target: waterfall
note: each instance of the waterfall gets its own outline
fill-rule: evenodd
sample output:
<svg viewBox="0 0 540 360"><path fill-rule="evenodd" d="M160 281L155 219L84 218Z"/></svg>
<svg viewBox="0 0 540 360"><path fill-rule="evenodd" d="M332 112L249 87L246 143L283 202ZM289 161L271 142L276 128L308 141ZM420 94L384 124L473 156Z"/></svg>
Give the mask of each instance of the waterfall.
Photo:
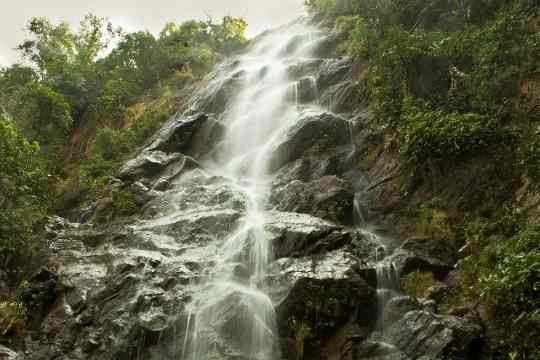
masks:
<svg viewBox="0 0 540 360"><path fill-rule="evenodd" d="M317 32L300 21L284 29L266 34L234 62L241 82L236 95L231 95L221 119L226 128L224 139L214 152L213 159L207 161L205 167L211 174L225 178L244 196L246 210L240 225L226 239L221 239L215 265L206 279L199 284L188 307L188 322L183 352L183 360L200 360L220 357L232 347L237 355L247 359L274 360L280 358L273 304L268 295L267 270L272 258L270 237L265 228L268 218L267 207L270 177L268 167L274 143L300 118L298 99L298 83L289 79L288 68L291 63L310 57L311 51L317 40ZM213 82L218 84L231 74L220 73L219 68ZM220 338L227 342L227 350L222 348ZM290 90L292 86L295 92L291 102ZM211 83L206 88L212 89Z"/></svg>

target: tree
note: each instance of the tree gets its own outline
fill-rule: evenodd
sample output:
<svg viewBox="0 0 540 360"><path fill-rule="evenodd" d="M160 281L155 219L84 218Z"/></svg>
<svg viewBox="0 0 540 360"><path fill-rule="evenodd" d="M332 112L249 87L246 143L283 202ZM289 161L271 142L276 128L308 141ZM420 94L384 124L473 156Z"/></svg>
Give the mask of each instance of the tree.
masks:
<svg viewBox="0 0 540 360"><path fill-rule="evenodd" d="M62 95L69 105L72 117L76 123L81 119L88 105L100 90L100 82L95 63L102 51L106 49L113 38L121 34L121 29L114 29L111 23L106 19L90 14L84 17L80 24L80 30L76 33L71 30L68 24L64 22L54 26L47 18L34 18L30 20L26 28L31 38L23 42L18 48L22 55L34 67L42 82L53 91Z"/></svg>
<svg viewBox="0 0 540 360"><path fill-rule="evenodd" d="M15 127L12 122L0 115L0 157L2 161L2 171L0 175L0 252L20 252L30 246L29 241L35 225L41 220L47 205L47 177L38 157L39 145L35 142L28 141Z"/></svg>

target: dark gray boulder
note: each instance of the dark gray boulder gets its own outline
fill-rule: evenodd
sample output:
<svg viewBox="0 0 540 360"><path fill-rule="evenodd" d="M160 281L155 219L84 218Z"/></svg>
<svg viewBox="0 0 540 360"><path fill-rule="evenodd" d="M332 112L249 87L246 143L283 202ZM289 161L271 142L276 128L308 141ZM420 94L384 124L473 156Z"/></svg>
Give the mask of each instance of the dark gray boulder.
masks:
<svg viewBox="0 0 540 360"><path fill-rule="evenodd" d="M385 333L386 340L395 346L401 351L414 359L425 357L432 359L450 358L455 359L476 359L482 343L483 331L480 326L466 319L450 316L439 316L429 312L420 310L407 312L404 317L393 324Z"/></svg>
<svg viewBox="0 0 540 360"><path fill-rule="evenodd" d="M350 184L346 181L335 176L325 176L320 179L308 182L303 182L299 180L293 181L281 187L275 188L272 194L271 200L275 205L277 210L291 212L305 213L337 223L350 223L353 212L354 193Z"/></svg>
<svg viewBox="0 0 540 360"><path fill-rule="evenodd" d="M286 358L321 359L327 358L325 353L321 349L327 348L329 340L335 335L337 331L351 321L356 323L360 330L360 337L367 337L368 329L374 320L373 316L376 312L374 307L375 301L375 291L359 278L328 279L300 278L294 285L286 298L276 308L276 312L280 335L284 341L282 349Z"/></svg>
<svg viewBox="0 0 540 360"><path fill-rule="evenodd" d="M411 297L407 296L397 296L390 299L384 308L383 313L383 321L385 326L389 326L398 320L408 312L413 310L417 310L421 307L419 302L415 299Z"/></svg>
<svg viewBox="0 0 540 360"><path fill-rule="evenodd" d="M400 351L394 346L383 342L368 340L355 345L351 356L341 359L342 360L366 359L375 360L410 360L412 359Z"/></svg>
<svg viewBox="0 0 540 360"><path fill-rule="evenodd" d="M352 81L344 81L332 86L325 90L321 97L320 101L322 105L334 112L341 113L350 113L367 107L369 99L369 94L366 85L360 82Z"/></svg>
<svg viewBox="0 0 540 360"><path fill-rule="evenodd" d="M271 212L271 218L266 225L266 228L272 236L271 240L274 251L274 257L277 259L284 257L298 257L325 252L340 248L352 241L352 234L339 226L318 218L305 214L281 212Z"/></svg>
<svg viewBox="0 0 540 360"><path fill-rule="evenodd" d="M391 257L401 277L415 271L432 272L436 279L442 281L453 268L455 263L455 253L452 247L442 241L435 240L429 237L414 237L405 241L396 251Z"/></svg>
<svg viewBox="0 0 540 360"><path fill-rule="evenodd" d="M309 115L303 118L291 129L282 141L275 146L272 159L269 166L271 171L275 171L284 165L301 157L303 153L312 148L317 147L313 151L318 152L322 152L337 146L347 144L350 140L349 123L343 118L327 113L323 113L318 115Z"/></svg>
<svg viewBox="0 0 540 360"><path fill-rule="evenodd" d="M304 77L317 72L320 66L324 60L320 59L312 58L307 59L303 59L299 61L293 63L288 66L287 71L288 74L291 79L300 79Z"/></svg>
<svg viewBox="0 0 540 360"><path fill-rule="evenodd" d="M345 58L339 58L337 59L328 59L323 62L319 68L319 72L317 78L317 84L319 91L323 91L330 87L350 78L352 73L352 65L349 59Z"/></svg>
<svg viewBox="0 0 540 360"><path fill-rule="evenodd" d="M179 116L171 118L152 138L149 143L145 148L146 151L154 151L158 150L167 153L181 153L192 156L197 157L201 155L210 149L212 144L215 144L222 135L224 130L223 126L214 118L203 113L183 117Z"/></svg>
<svg viewBox="0 0 540 360"><path fill-rule="evenodd" d="M129 161L120 169L117 177L122 181L131 182L143 178L152 178L156 176L169 165L175 162L181 161L184 157L178 153L167 154L161 151L142 151L136 158Z"/></svg>

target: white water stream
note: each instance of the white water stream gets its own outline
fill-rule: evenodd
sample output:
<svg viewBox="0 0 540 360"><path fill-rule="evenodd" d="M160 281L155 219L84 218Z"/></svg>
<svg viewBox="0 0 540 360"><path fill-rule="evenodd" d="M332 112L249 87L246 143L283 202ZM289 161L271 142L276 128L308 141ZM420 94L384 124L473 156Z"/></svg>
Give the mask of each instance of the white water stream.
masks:
<svg viewBox="0 0 540 360"><path fill-rule="evenodd" d="M242 80L238 94L232 94L222 121L226 128L226 133L215 160L207 166L209 172L227 178L246 198L246 210L241 226L225 239L219 249L218 260L208 278L200 286L188 307L189 317L186 336L183 346L183 360L203 360L223 357L231 348L244 359L273 360L280 358L276 329L275 312L267 290L266 279L268 266L272 260L272 252L269 235L264 228L268 220L267 205L270 178L268 168L273 146L300 117L297 84L289 79L287 68L293 63L308 58L321 35L314 29L302 23L297 23L280 31L274 31L257 40L247 53L239 57L236 68ZM225 73L216 75L215 83L223 83L221 77L231 76ZM238 271L244 273L244 278L239 280ZM226 348L222 346L223 339L228 343Z"/></svg>

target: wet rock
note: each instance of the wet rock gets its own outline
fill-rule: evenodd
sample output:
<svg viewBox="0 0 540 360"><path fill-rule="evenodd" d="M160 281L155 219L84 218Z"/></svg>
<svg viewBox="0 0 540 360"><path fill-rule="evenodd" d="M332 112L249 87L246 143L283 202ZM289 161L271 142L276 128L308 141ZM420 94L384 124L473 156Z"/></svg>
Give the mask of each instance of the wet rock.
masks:
<svg viewBox="0 0 540 360"><path fill-rule="evenodd" d="M280 51L280 56L288 56L297 53L307 46L312 45L313 34L307 32L302 34L298 34L289 39L283 46Z"/></svg>
<svg viewBox="0 0 540 360"><path fill-rule="evenodd" d="M312 102L318 98L318 92L317 88L316 79L312 77L307 77L299 80L297 84L297 100L299 104L306 104Z"/></svg>
<svg viewBox="0 0 540 360"><path fill-rule="evenodd" d="M281 302L288 294L293 284L302 278L308 278L322 280L338 280L351 278L356 276L356 269L358 264L358 260L348 249L344 248L326 253L298 258L282 258L274 262L270 268L270 278L271 288L270 293L272 298L275 303Z"/></svg>
<svg viewBox="0 0 540 360"><path fill-rule="evenodd" d="M7 360L14 360L23 359L17 353L6 347L2 345L0 345L0 359Z"/></svg>
<svg viewBox="0 0 540 360"><path fill-rule="evenodd" d="M433 258L442 262L445 262L449 264L454 264L457 259L457 251L445 241L438 240L428 237L411 237L404 242L401 246L401 249L412 252L419 255Z"/></svg>
<svg viewBox="0 0 540 360"><path fill-rule="evenodd" d="M353 211L354 194L349 183L335 176L326 176L317 180L306 183L298 180L291 182L284 186L274 190L271 201L276 204L276 209L282 211L296 212L308 214L338 223L350 223L351 218Z"/></svg>
<svg viewBox="0 0 540 360"><path fill-rule="evenodd" d="M345 40L347 35L343 32L336 31L332 31L332 32L325 36L319 40L314 53L315 57L326 58L334 58L339 51L336 51L338 44L340 44Z"/></svg>
<svg viewBox="0 0 540 360"><path fill-rule="evenodd" d="M451 316L439 316L429 312L420 310L418 311L410 311L401 319L392 325L385 335L389 342L406 354L416 359L425 356L433 358L476 359L482 339L482 328L478 325L467 320Z"/></svg>
<svg viewBox="0 0 540 360"><path fill-rule="evenodd" d="M274 171L280 168L284 165L301 157L304 152L311 148L316 147L314 151L322 152L334 147L345 144L349 141L349 125L347 121L342 118L326 113L304 117L289 131L284 140L275 146L269 168Z"/></svg>
<svg viewBox="0 0 540 360"><path fill-rule="evenodd" d="M351 77L352 66L350 60L346 58L341 58L339 59L329 59L324 62L323 63L320 68L317 80L317 85L320 91L322 91L333 85L335 85Z"/></svg>
<svg viewBox="0 0 540 360"><path fill-rule="evenodd" d="M330 87L321 95L320 103L333 112L342 113L350 113L367 107L369 99L369 94L366 86L361 83L350 81L345 81Z"/></svg>
<svg viewBox="0 0 540 360"><path fill-rule="evenodd" d="M150 144L144 149L147 151L161 151L167 153L181 153L192 156L200 156L203 152L207 151L211 148L211 144L215 143L224 131L222 125L218 123L216 119L205 114L200 114L184 117L174 117L166 123L150 141Z"/></svg>
<svg viewBox="0 0 540 360"><path fill-rule="evenodd" d="M301 157L294 161L290 162L282 167L275 173L272 190L274 192L278 191L294 181L300 181L304 183L317 182L323 177L330 176L336 176L347 183L346 189L351 189L351 185L358 183L363 180L363 174L356 172L350 172L351 167L354 167L354 160L351 156L351 147L348 145L328 149L323 153L304 153Z"/></svg>
<svg viewBox="0 0 540 360"><path fill-rule="evenodd" d="M270 220L266 225L267 230L273 235L272 241L275 258L290 257L297 257L307 255L320 253L337 249L351 242L352 237L350 233L346 231L341 227L316 217L304 214L280 212L272 212Z"/></svg>
<svg viewBox="0 0 540 360"><path fill-rule="evenodd" d="M321 64L324 61L320 59L302 59L302 60L291 64L287 69L287 73L291 79L300 79L311 74L316 73Z"/></svg>
<svg viewBox="0 0 540 360"><path fill-rule="evenodd" d="M224 112L231 99L235 98L230 94L235 94L245 79L246 72L238 67L240 63L237 59L231 61L227 61L217 66L216 70L209 75L205 80L203 86L199 88L194 96L194 100L190 107L193 111L211 114L219 114Z"/></svg>
<svg viewBox="0 0 540 360"><path fill-rule="evenodd" d="M428 272L432 272L436 279L440 281L444 279L454 266L454 253L452 248L440 241L437 241L430 238L420 237L415 237L407 240L392 256L392 260L396 266L401 277L415 271Z"/></svg>
<svg viewBox="0 0 540 360"><path fill-rule="evenodd" d="M168 180L164 179L158 179L154 184L153 189L157 191L165 191L170 188L171 184L172 183Z"/></svg>
<svg viewBox="0 0 540 360"><path fill-rule="evenodd" d="M182 174L186 172L191 170L200 168L200 164L196 160L191 157L187 156L183 156L179 159L169 164L165 170L160 174L160 180L165 180L169 182L172 182L178 178Z"/></svg>
<svg viewBox="0 0 540 360"><path fill-rule="evenodd" d="M382 360L410 360L410 358L400 351L394 346L383 342L368 340L356 345L354 351L354 355L349 358L352 359L359 359Z"/></svg>
<svg viewBox="0 0 540 360"><path fill-rule="evenodd" d="M407 296L398 296L389 300L384 309L383 317L385 326L387 326L397 321L403 316L410 311L417 310L421 307L417 300L411 297Z"/></svg>
<svg viewBox="0 0 540 360"><path fill-rule="evenodd" d="M450 293L450 289L447 285L440 283L439 283L430 287L426 290L425 295L427 299L433 300L437 303L439 303L447 297Z"/></svg>
<svg viewBox="0 0 540 360"><path fill-rule="evenodd" d="M425 300L421 301L421 305L424 310L431 313L436 313L437 311L437 304L435 300L429 299L423 299Z"/></svg>
<svg viewBox="0 0 540 360"><path fill-rule="evenodd" d="M58 276L47 268L42 268L34 275L30 279L25 287L21 289L19 297L24 304L28 311L30 327L38 326L42 320L47 314L51 306L55 302L57 294L60 290L60 286Z"/></svg>
<svg viewBox="0 0 540 360"><path fill-rule="evenodd" d="M158 175L160 171L164 170L167 166L184 158L180 153L167 154L161 151L143 151L134 159L127 162L120 170L118 174L118 178L123 181L134 181L143 178L151 178Z"/></svg>
<svg viewBox="0 0 540 360"><path fill-rule="evenodd" d="M303 359L321 359L325 357L320 350L333 334L352 319L356 321L360 327L367 328L372 325L376 292L360 279L323 279L301 278L296 282L286 298L276 308L280 337L292 340L283 342L293 346L284 348L285 353L291 356L298 355L299 349L294 346L299 341L303 341Z"/></svg>

